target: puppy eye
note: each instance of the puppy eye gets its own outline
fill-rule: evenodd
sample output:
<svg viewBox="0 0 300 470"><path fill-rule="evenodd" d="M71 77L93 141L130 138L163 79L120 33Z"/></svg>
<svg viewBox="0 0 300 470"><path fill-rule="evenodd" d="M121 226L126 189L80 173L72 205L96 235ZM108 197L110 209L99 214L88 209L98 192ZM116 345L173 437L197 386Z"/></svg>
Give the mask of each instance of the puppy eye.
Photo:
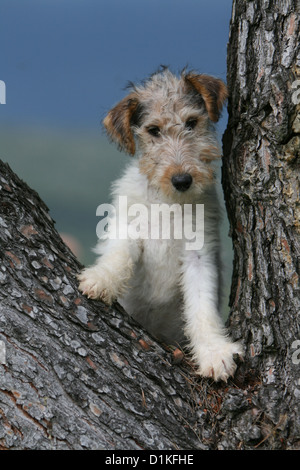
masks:
<svg viewBox="0 0 300 470"><path fill-rule="evenodd" d="M160 128L157 126L152 126L147 129L147 130L149 134L155 137L159 137L160 135Z"/></svg>
<svg viewBox="0 0 300 470"><path fill-rule="evenodd" d="M191 118L186 121L185 126L187 130L192 130L196 127L197 123L198 122L196 118Z"/></svg>

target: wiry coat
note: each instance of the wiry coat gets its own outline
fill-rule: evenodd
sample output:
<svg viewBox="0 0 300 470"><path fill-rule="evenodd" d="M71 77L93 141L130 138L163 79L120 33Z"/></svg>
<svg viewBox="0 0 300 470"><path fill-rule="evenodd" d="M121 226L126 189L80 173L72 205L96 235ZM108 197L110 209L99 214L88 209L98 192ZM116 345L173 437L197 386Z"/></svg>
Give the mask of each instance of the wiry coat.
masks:
<svg viewBox="0 0 300 470"><path fill-rule="evenodd" d="M150 214L153 207L158 204L179 205L182 209L181 216L187 204L193 208L192 226L197 232L198 226L196 217L197 205L204 204L204 245L196 249L187 249L187 240L185 236L178 239L172 235L167 239L140 236L135 238L109 238L109 230L105 241L100 241L96 249L100 256L95 265L83 271L80 277L80 289L91 298L100 298L109 304L117 298L125 309L156 336L166 342L175 344L187 342L201 375L225 380L234 373L236 366L232 355L242 353L239 343L232 343L225 333L219 313L220 298L219 235L219 206L216 194L213 161L221 157L213 124L217 121L227 93L226 88L222 81L209 76L183 72L179 78L165 68L151 77L143 86L133 87L132 92L110 111L104 121L108 134L124 150L133 155L138 147L137 157L129 165L123 175L113 186L113 204L117 210L115 216L119 224L131 224L132 216L126 219L118 211L120 196L126 196L128 207L141 203ZM171 226L175 225L180 214L171 211ZM149 217L148 231L155 229L153 220Z"/></svg>

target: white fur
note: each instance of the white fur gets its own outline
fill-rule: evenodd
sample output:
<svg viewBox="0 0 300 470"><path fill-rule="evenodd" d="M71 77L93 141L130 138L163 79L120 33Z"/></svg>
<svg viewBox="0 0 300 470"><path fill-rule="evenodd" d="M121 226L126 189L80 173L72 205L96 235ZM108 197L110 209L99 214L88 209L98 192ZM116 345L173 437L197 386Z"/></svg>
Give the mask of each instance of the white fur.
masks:
<svg viewBox="0 0 300 470"><path fill-rule="evenodd" d="M110 304L117 299L127 312L133 316L155 336L169 344L184 344L187 340L200 375L226 381L228 377L234 373L236 365L233 359L234 354L242 355L240 343L232 343L226 334L219 313L219 268L216 262L219 248L218 223L219 215L217 198L213 187L209 187L198 199L196 203L204 203L206 217L205 222L205 243L202 250L195 252L184 248L185 240L150 240L133 239L100 241L95 250L99 257L94 266L84 270L80 277L80 289L91 298L99 298ZM118 207L118 195L127 195L129 205L138 202L150 207L151 203L157 202L149 190L146 177L139 172L137 161L133 161L121 179L115 184L113 206Z"/></svg>
<svg viewBox="0 0 300 470"><path fill-rule="evenodd" d="M234 354L243 355L240 344L231 342L224 329L219 312L220 301L219 230L219 207L214 181L210 178L208 158L200 158L205 149L213 149L209 155L214 159L217 146L215 134L202 109L199 113L199 125L195 131L184 131L184 123L192 109L190 103L183 103L185 87L180 81L165 74L163 78L168 85L159 80L150 82L153 89L138 90L138 98L147 107L146 123L135 130L141 150L138 158L131 161L124 174L113 186L113 204L117 209L119 196L127 196L128 206L137 203L142 204L151 210L151 205L163 202L185 204L204 204L205 224L204 247L199 250L186 250L186 239L131 239L108 239L97 244L96 253L100 255L93 266L86 269L79 276L81 291L91 298L99 298L110 305L116 298L124 308L154 335L168 344L188 344L200 375L226 381L235 371ZM176 191L165 179L166 170L179 167L188 172L190 163L194 177L208 174L184 192ZM148 135L147 127L155 115L156 119L164 115L159 139ZM167 92L163 98L158 85L172 87L173 93ZM147 165L149 158L154 165L148 170L140 171ZM175 113L176 99L180 106ZM160 187L163 176L164 185Z"/></svg>

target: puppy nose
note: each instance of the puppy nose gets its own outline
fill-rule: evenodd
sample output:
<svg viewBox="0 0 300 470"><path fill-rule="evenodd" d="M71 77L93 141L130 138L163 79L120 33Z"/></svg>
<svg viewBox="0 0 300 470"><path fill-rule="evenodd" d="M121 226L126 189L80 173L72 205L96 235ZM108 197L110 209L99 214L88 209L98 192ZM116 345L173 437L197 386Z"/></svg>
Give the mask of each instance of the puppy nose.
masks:
<svg viewBox="0 0 300 470"><path fill-rule="evenodd" d="M178 174L173 176L171 180L174 187L179 191L183 192L187 190L191 186L192 182L192 176L188 173L184 173L186 174Z"/></svg>

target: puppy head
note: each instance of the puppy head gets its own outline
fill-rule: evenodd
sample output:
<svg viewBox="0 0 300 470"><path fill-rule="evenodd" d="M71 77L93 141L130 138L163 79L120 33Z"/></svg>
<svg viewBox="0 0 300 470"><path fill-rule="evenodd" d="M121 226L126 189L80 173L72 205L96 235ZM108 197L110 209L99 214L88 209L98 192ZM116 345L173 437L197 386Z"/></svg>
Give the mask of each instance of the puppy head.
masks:
<svg viewBox="0 0 300 470"><path fill-rule="evenodd" d="M211 162L220 158L220 151L213 124L218 121L223 104L227 96L227 90L225 84L220 80L209 76L183 72L179 78L171 73L167 68L154 75L140 87L134 87L131 93L127 96L110 111L104 120L104 125L110 138L117 143L119 148L134 156L137 141L140 150L139 163L140 172L147 177L149 186L162 198L172 201L184 202L193 201L202 192L204 187L213 183L215 177Z"/></svg>
<svg viewBox="0 0 300 470"><path fill-rule="evenodd" d="M109 137L118 145L120 149L134 156L136 150L135 135L140 133L136 132L141 126L146 117L155 114L163 113L166 108L170 109L171 105L175 111L176 105L175 101L178 101L177 108L183 99L189 97L189 101L193 103L193 107L197 107L203 111L202 103L210 121L217 122L219 118L222 107L227 97L227 89L225 84L220 80L210 76L192 72L186 73L184 71L179 79L168 70L165 66L162 70L154 74L145 82L144 86L138 87L134 87L133 91L109 111L103 122L105 128ZM154 135L157 130L158 126L153 125L150 130Z"/></svg>

